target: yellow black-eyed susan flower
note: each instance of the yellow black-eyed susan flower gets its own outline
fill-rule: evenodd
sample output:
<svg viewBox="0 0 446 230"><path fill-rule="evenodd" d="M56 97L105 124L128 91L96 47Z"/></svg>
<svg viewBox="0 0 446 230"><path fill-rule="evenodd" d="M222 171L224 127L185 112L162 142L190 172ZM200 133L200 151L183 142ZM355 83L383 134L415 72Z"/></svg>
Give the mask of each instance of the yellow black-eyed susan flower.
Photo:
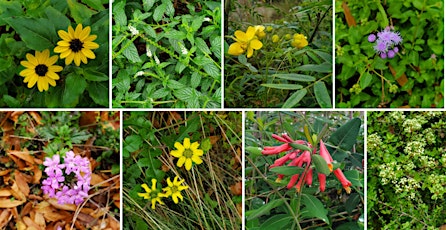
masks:
<svg viewBox="0 0 446 230"><path fill-rule="evenodd" d="M62 66L54 65L59 58L56 56L50 56L49 50L47 49L41 52L35 50L35 56L29 53L26 54L27 61L21 61L20 64L27 68L23 70L18 74L26 78L22 81L27 84L27 88L31 88L37 83L38 90L41 92L49 89L49 85L56 86L56 82L59 78L58 74L55 73L63 70Z"/></svg>
<svg viewBox="0 0 446 230"><path fill-rule="evenodd" d="M60 58L63 59L65 58L65 64L68 65L74 60L75 66L80 66L81 61L85 64L87 64L87 58L92 59L97 58L92 50L100 47L97 43L93 42L97 37L96 35L90 35L91 30L90 26L83 28L82 24L78 24L75 30L70 26L68 28L68 32L63 30L59 30L58 34L62 40L57 43L57 48L56 46L53 52L60 53Z"/></svg>

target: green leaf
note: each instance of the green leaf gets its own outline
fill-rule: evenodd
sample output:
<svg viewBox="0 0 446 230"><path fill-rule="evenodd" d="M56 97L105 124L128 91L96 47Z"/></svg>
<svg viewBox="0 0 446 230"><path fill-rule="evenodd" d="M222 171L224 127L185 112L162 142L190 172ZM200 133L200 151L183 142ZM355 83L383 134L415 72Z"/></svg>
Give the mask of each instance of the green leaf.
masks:
<svg viewBox="0 0 446 230"><path fill-rule="evenodd" d="M295 143L289 143L289 145L295 149L303 150L306 151L310 151L311 153L312 149L305 145L303 145Z"/></svg>
<svg viewBox="0 0 446 230"><path fill-rule="evenodd" d="M285 102L282 106L282 108L291 108L293 107L302 100L303 97L307 94L307 90L305 89L301 89L292 94Z"/></svg>
<svg viewBox="0 0 446 230"><path fill-rule="evenodd" d="M90 7L96 10L103 10L105 9L103 5L102 4L101 0L83 0L81 1Z"/></svg>
<svg viewBox="0 0 446 230"><path fill-rule="evenodd" d="M361 124L361 119L359 118L353 118L345 124L337 129L330 137L328 141L332 143L333 145L338 146L343 150L345 150L349 151L353 146L356 142L357 136L358 136Z"/></svg>
<svg viewBox="0 0 446 230"><path fill-rule="evenodd" d="M209 63L211 64L205 64L203 67L203 68L205 71L207 73L212 77L217 80L220 80L220 76L221 70L213 63Z"/></svg>
<svg viewBox="0 0 446 230"><path fill-rule="evenodd" d="M363 89L367 88L370 84L373 78L371 74L368 72L367 72L362 75L364 76L361 76L360 81L360 85L361 89ZM401 75L396 75L398 76L402 75L400 74Z"/></svg>
<svg viewBox="0 0 446 230"><path fill-rule="evenodd" d="M196 45L200 51L201 50L203 53L207 54L211 54L211 52L206 43L202 38L198 37L196 37L195 40Z"/></svg>
<svg viewBox="0 0 446 230"><path fill-rule="evenodd" d="M327 62L325 62L323 63L318 65L312 64L302 65L296 68L296 70L303 71L310 71L324 73L331 73L332 71L332 64Z"/></svg>
<svg viewBox="0 0 446 230"><path fill-rule="evenodd" d="M127 15L126 17L124 6L125 8L125 2L123 1L121 1L117 3L113 3L113 16L115 21L117 25L126 26L127 24Z"/></svg>
<svg viewBox="0 0 446 230"><path fill-rule="evenodd" d="M85 78L81 76L74 73L70 73L66 78L65 84L65 88L62 97L62 102L65 107L75 106L78 102L80 97L84 91L87 85Z"/></svg>
<svg viewBox="0 0 446 230"><path fill-rule="evenodd" d="M278 167L274 167L270 169L270 171L287 176L298 174L300 174L305 170L301 167L293 166L280 166Z"/></svg>
<svg viewBox="0 0 446 230"><path fill-rule="evenodd" d="M268 219L263 223L262 224L259 229L261 230L282 229L290 223L293 219L293 217L288 214L276 214Z"/></svg>
<svg viewBox="0 0 446 230"><path fill-rule="evenodd" d="M9 95L3 95L3 100L8 107L13 108L17 108L21 107L20 105L20 101L19 101L15 98Z"/></svg>
<svg viewBox="0 0 446 230"><path fill-rule="evenodd" d="M272 77L275 77L287 80L294 81L307 82L311 82L316 80L316 78L312 76L300 74L289 73L287 74L273 74Z"/></svg>
<svg viewBox="0 0 446 230"><path fill-rule="evenodd" d="M261 86L271 88L287 90L297 90L302 88L303 87L302 85L294 84L261 84Z"/></svg>
<svg viewBox="0 0 446 230"><path fill-rule="evenodd" d="M201 75L196 72L194 72L193 74L192 72L191 81L191 86L192 88L196 88L200 85L201 79Z"/></svg>
<svg viewBox="0 0 446 230"><path fill-rule="evenodd" d="M174 16L175 10L173 3L173 1L169 0L162 0L162 3L166 5L166 15L169 16Z"/></svg>
<svg viewBox="0 0 446 230"><path fill-rule="evenodd" d="M249 152L251 155L249 156L253 157L262 155L261 153L262 151L263 150L258 147L255 147L249 146L245 148L245 151Z"/></svg>
<svg viewBox="0 0 446 230"><path fill-rule="evenodd" d="M144 0L142 1L143 3L143 9L147 12L151 9L156 1L157 0Z"/></svg>
<svg viewBox="0 0 446 230"><path fill-rule="evenodd" d="M90 19L92 15L96 13L94 10L92 10L86 6L74 0L67 0L67 3L71 13L71 15L77 24L79 24L83 23L84 20L89 19Z"/></svg>
<svg viewBox="0 0 446 230"><path fill-rule="evenodd" d="M49 6L45 8L45 14L46 14L48 19L53 23L55 29L58 30L67 30L70 25L70 20L63 14L59 11L50 6Z"/></svg>
<svg viewBox="0 0 446 230"><path fill-rule="evenodd" d="M87 80L92 81L108 81L109 79L108 75L104 74L104 73L89 69L85 69L85 72L84 70L83 75Z"/></svg>
<svg viewBox="0 0 446 230"><path fill-rule="evenodd" d="M332 108L332 106L331 99L329 95L326 87L324 82L319 81L314 84L314 93L317 101L321 108Z"/></svg>
<svg viewBox="0 0 446 230"><path fill-rule="evenodd" d="M266 214L269 214L270 211L275 208L283 205L284 201L283 199L278 199L276 200L272 200L266 204L257 209L246 211L245 214L247 218L247 220L251 220L257 218Z"/></svg>
<svg viewBox="0 0 446 230"><path fill-rule="evenodd" d="M196 132L199 128L201 124L200 121L200 117L198 116L192 116L194 117L190 117L187 121L187 126L180 128L180 131L178 136L176 140L174 141L180 142L182 143L184 138L187 137L189 137L189 133L191 133Z"/></svg>
<svg viewBox="0 0 446 230"><path fill-rule="evenodd" d="M129 46L123 51L123 55L130 61L134 63L138 63L143 61L140 58L136 47L132 41L128 39L126 39L126 44L123 46Z"/></svg>
<svg viewBox="0 0 446 230"><path fill-rule="evenodd" d="M353 186L362 187L364 187L364 179L362 174L357 170L349 170L344 172L345 177L351 182Z"/></svg>
<svg viewBox="0 0 446 230"><path fill-rule="evenodd" d="M311 50L327 62L330 63L332 63L332 55L328 53L322 51L316 50Z"/></svg>
<svg viewBox="0 0 446 230"><path fill-rule="evenodd" d="M327 215L328 211L325 208L321 201L315 197L311 195L303 193L302 196L302 203L306 206L302 209L301 210L301 214L303 218L317 218L323 220L325 223L330 224Z"/></svg>
<svg viewBox="0 0 446 230"><path fill-rule="evenodd" d="M131 153L136 151L139 149L143 142L142 138L138 135L130 135L125 138L123 145L125 150Z"/></svg>
<svg viewBox="0 0 446 230"><path fill-rule="evenodd" d="M162 88L157 90L152 94L147 97L154 99L155 100L160 98L164 98L166 96L170 93L170 90L167 88Z"/></svg>
<svg viewBox="0 0 446 230"><path fill-rule="evenodd" d="M158 6L157 6L154 11L153 16L153 18L155 22L159 22L162 18L164 14L166 11L167 6L166 4L162 4Z"/></svg>
<svg viewBox="0 0 446 230"><path fill-rule="evenodd" d="M312 161L315 166L316 170L320 173L325 174L326 176L330 174L330 171L328 167L327 163L322 156L315 154L311 154Z"/></svg>
<svg viewBox="0 0 446 230"><path fill-rule="evenodd" d="M89 95L93 100L96 103L103 106L108 107L109 105L109 99L108 82L90 82L89 84L88 82L87 90L89 94Z"/></svg>
<svg viewBox="0 0 446 230"><path fill-rule="evenodd" d="M43 18L37 18L39 19L20 17L16 17L12 18L6 18L5 21L10 25L17 31L21 38L25 43L28 48L38 51L42 51L46 49L52 49L54 46L52 41L56 41L58 37L57 36L54 28L50 26L40 26L43 25L52 25L51 21L47 19Z"/></svg>
<svg viewBox="0 0 446 230"><path fill-rule="evenodd" d="M205 152L209 151L212 147L210 138L207 138L203 140L201 144L201 149Z"/></svg>

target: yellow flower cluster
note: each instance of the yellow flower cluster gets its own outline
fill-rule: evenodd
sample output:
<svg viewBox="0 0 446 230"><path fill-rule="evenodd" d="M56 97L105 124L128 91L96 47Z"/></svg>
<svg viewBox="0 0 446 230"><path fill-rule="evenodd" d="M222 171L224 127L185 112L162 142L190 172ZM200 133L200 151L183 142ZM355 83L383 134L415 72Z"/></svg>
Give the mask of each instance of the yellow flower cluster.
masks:
<svg viewBox="0 0 446 230"><path fill-rule="evenodd" d="M75 30L70 26L68 28L68 32L59 29L58 33L62 40L58 42L54 50L55 53L61 53L59 58L64 59L67 66L73 62L79 67L81 61L85 64L87 64L87 58L91 59L95 59L95 54L90 50L99 48L98 43L92 42L98 37L95 35L90 35L91 28L88 26L83 29L82 24L78 24ZM55 73L63 70L62 66L54 65L58 60L57 56L50 56L50 50L46 49L41 52L35 50L35 55L30 54L26 54L26 61L21 61L20 64L26 68L18 74L26 79L22 82L27 83L27 88L32 88L37 83L38 90L41 92L49 90L49 85L56 86L56 82L60 77Z"/></svg>
<svg viewBox="0 0 446 230"><path fill-rule="evenodd" d="M181 191L190 188L186 185L181 185L184 183L184 179L178 181L178 176L175 176L173 183L169 177L167 180L167 187L161 189L165 192L163 193L158 189L157 188L157 179L151 179L152 185L150 189L147 184L142 184L141 187L147 192L143 193L138 193L138 196L142 197L151 201L151 208L154 209L157 202L160 204L164 204L164 203L161 198L166 198L171 197L175 204L178 204L179 200L178 199L179 197L181 201L183 200L183 196L181 195Z"/></svg>
<svg viewBox="0 0 446 230"><path fill-rule="evenodd" d="M297 48L302 48L308 45L307 37L302 34L294 34L293 39L291 42L291 45Z"/></svg>
<svg viewBox="0 0 446 230"><path fill-rule="evenodd" d="M255 26L249 26L245 32L238 30L233 34L236 36L231 38L236 41L231 44L227 52L231 55L237 56L245 53L248 58L252 57L254 50L259 50L263 45L261 41L259 40L266 36L264 31L266 27L259 25Z"/></svg>

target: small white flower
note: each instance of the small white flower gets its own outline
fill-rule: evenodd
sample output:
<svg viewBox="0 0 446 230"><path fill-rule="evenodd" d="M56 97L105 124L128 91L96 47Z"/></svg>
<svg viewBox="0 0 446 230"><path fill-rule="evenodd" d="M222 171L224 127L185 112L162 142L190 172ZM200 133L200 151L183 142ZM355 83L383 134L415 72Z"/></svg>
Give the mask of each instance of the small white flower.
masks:
<svg viewBox="0 0 446 230"><path fill-rule="evenodd" d="M146 54L149 58L152 57L152 53L149 46L147 44L146 49Z"/></svg>
<svg viewBox="0 0 446 230"><path fill-rule="evenodd" d="M211 22L209 21L213 20L208 17L205 17L203 20L203 21L207 22Z"/></svg>
<svg viewBox="0 0 446 230"><path fill-rule="evenodd" d="M134 27L130 25L128 25L128 27L130 31L132 34L132 36L138 35L139 33L139 31Z"/></svg>
<svg viewBox="0 0 446 230"><path fill-rule="evenodd" d="M144 71L140 71L136 73L135 76L136 77L143 76L145 72Z"/></svg>
<svg viewBox="0 0 446 230"><path fill-rule="evenodd" d="M160 63L160 61L156 55L153 56L157 65L161 64Z"/></svg>
<svg viewBox="0 0 446 230"><path fill-rule="evenodd" d="M188 50L187 49L182 43L178 42L178 44L180 48L183 55L187 55L188 54Z"/></svg>

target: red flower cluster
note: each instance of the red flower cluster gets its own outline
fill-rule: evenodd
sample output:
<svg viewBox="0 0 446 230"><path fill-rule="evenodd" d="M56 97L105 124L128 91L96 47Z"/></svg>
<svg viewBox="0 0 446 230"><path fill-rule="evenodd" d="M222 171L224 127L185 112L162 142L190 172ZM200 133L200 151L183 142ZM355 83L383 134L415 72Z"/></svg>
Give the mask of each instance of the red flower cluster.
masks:
<svg viewBox="0 0 446 230"><path fill-rule="evenodd" d="M301 175L297 174L293 175L288 183L287 188L290 189L294 186L300 192L303 181L310 186L312 184L313 174L313 169L311 168L312 154L316 154L316 147L311 154L310 152L310 151L298 149L294 149L290 144L295 144L304 145L313 150L312 144L302 140L292 140L286 133L279 136L273 133L272 136L275 140L285 143L279 146L269 147L265 147L261 154L268 155L272 155L284 152L288 152L287 154L275 161L273 165L269 166L272 168L279 166L283 166L286 162L290 161L287 166L303 167L305 163L305 170ZM333 166L332 164L333 160L325 145L321 139L320 143L319 154L327 163L330 172L333 172L340 182L347 193L351 193L351 182L347 179L339 168L333 171ZM324 192L326 184L326 175L318 172L318 177L320 184L319 190ZM283 179L284 175L280 174L279 173L277 181Z"/></svg>

